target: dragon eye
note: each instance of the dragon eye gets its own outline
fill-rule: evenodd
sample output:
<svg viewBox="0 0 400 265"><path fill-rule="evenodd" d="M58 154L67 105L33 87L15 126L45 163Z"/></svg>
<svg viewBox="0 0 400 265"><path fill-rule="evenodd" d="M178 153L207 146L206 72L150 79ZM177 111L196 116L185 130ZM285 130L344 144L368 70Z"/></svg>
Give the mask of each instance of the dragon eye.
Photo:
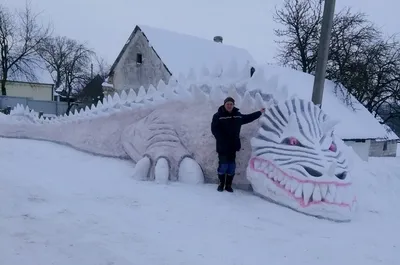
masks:
<svg viewBox="0 0 400 265"><path fill-rule="evenodd" d="M284 144L295 146L302 146L298 139L294 137L287 137L289 138L285 138L282 142Z"/></svg>
<svg viewBox="0 0 400 265"><path fill-rule="evenodd" d="M329 148L330 151L335 152L336 152L337 148L335 143L333 142L332 142Z"/></svg>

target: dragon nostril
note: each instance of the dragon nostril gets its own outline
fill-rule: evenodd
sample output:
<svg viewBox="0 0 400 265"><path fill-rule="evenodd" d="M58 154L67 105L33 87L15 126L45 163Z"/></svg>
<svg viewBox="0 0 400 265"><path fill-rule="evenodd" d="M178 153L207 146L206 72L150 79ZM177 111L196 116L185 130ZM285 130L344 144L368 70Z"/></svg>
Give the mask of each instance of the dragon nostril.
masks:
<svg viewBox="0 0 400 265"><path fill-rule="evenodd" d="M308 167L304 167L303 165L303 167L307 172L309 174L314 177L321 177L322 175L322 173L318 171Z"/></svg>
<svg viewBox="0 0 400 265"><path fill-rule="evenodd" d="M334 175L338 178L338 179L343 180L347 177L347 173L345 172L343 172L339 174Z"/></svg>

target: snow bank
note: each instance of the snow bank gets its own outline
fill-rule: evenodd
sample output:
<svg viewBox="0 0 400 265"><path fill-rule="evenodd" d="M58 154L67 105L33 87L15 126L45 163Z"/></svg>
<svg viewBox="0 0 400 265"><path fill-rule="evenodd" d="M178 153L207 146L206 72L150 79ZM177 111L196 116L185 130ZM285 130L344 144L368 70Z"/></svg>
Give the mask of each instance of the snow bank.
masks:
<svg viewBox="0 0 400 265"><path fill-rule="evenodd" d="M270 264L300 264L317 265L358 264L368 265L383 264L399 264L400 260L397 231L400 214L396 210L400 195L400 186L398 174L400 165L396 159L371 159L372 163L360 178L362 195L358 218L351 223L341 224L325 221L302 215L285 208L270 203L251 194L239 191L233 194L216 192L215 185L192 186L180 183L171 183L167 185L132 180L129 176L133 169L131 163L117 160L92 156L50 143L0 138L0 200L2 204L0 212L0 253L2 264L62 265L77 264L119 264L124 265L163 264L167 265L186 264L198 265L235 264L258 264L265 259ZM63 170L63 161L74 166L74 171Z"/></svg>

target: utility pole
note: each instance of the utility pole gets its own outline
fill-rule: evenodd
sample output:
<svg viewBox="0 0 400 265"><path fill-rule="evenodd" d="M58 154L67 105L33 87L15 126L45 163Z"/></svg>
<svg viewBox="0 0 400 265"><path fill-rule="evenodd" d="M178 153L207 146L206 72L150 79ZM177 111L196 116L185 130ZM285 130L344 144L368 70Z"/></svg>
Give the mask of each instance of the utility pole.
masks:
<svg viewBox="0 0 400 265"><path fill-rule="evenodd" d="M324 8L322 22L321 32L319 45L318 52L317 62L312 95L312 102L316 105L322 106L322 102L326 72L327 63L328 59L331 33L334 15L335 7L336 0L324 0Z"/></svg>
<svg viewBox="0 0 400 265"><path fill-rule="evenodd" d="M91 79L93 79L94 72L93 67L93 63L91 63Z"/></svg>

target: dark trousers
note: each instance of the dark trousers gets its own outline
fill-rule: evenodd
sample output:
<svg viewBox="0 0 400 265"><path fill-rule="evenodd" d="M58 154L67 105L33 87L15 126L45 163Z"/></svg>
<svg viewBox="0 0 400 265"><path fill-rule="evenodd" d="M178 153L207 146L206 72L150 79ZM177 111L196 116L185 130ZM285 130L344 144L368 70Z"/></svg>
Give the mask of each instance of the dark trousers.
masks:
<svg viewBox="0 0 400 265"><path fill-rule="evenodd" d="M223 175L227 174L227 175L231 176L235 175L236 164L235 162L236 156L235 152L234 154L223 155L219 154L218 156L219 162L218 170L217 170L219 175Z"/></svg>

